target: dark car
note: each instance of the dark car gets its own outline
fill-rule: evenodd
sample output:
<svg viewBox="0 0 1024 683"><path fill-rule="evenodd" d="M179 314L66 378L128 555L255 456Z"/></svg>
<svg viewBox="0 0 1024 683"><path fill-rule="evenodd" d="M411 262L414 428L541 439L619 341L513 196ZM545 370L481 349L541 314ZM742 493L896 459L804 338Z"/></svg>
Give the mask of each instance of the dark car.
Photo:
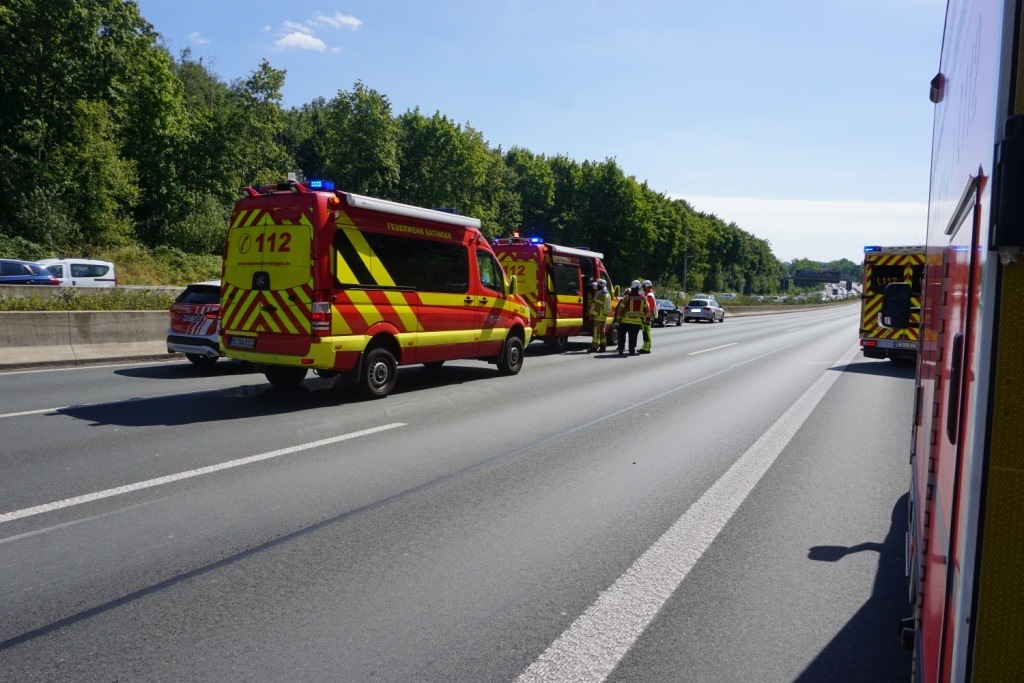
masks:
<svg viewBox="0 0 1024 683"><path fill-rule="evenodd" d="M656 317L652 320L653 325L665 327L672 321L677 326L681 326L683 315L682 311L672 302L668 300L656 300Z"/></svg>
<svg viewBox="0 0 1024 683"><path fill-rule="evenodd" d="M36 285L59 286L59 281L45 267L32 262L8 259L0 259L0 284L19 284Z"/></svg>

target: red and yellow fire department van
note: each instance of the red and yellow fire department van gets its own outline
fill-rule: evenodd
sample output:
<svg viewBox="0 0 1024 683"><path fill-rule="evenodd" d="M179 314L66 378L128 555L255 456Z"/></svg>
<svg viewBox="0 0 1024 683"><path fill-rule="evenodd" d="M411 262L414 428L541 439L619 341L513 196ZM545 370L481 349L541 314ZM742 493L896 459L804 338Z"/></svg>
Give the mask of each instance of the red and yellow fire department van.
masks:
<svg viewBox="0 0 1024 683"><path fill-rule="evenodd" d="M565 351L569 336L591 336L593 329L590 305L593 292L591 285L595 279L604 279L613 297L617 295L602 260L603 254L584 249L562 246L545 242L538 238L512 237L493 240L492 245L505 271L517 278L519 292L529 304L535 338L543 340L549 347L558 352ZM609 326L609 343L614 345L617 333L611 310L605 323Z"/></svg>
<svg viewBox="0 0 1024 683"><path fill-rule="evenodd" d="M522 367L524 346L531 340L530 313L525 301L515 293L515 278L507 278L475 219L334 190L325 180L246 188L233 211L225 249L221 293L221 344L226 356L255 363L273 385L287 387L301 383L310 369L322 376L346 375L369 397L385 397L395 385L398 365L420 364L435 367L451 359L480 359L496 364L500 374L515 375Z"/></svg>
<svg viewBox="0 0 1024 683"><path fill-rule="evenodd" d="M864 254L861 306L860 343L864 356L868 358L889 358L893 360L912 361L916 359L919 344L920 300L925 258L925 246L865 246ZM894 329L883 326L880 319L883 298L887 284L905 282L911 283L911 325L904 329Z"/></svg>
<svg viewBox="0 0 1024 683"><path fill-rule="evenodd" d="M912 611L902 628L903 644L913 650L916 681L1024 681L1024 582L1020 579L1024 560L1024 452L1021 437L1024 394L1024 157L1024 29L1021 0L949 0L938 75L932 80L931 99L935 106L927 232L927 252L921 306L921 349L918 358L910 456L911 475L907 563ZM892 327L913 326L907 314L909 286L896 284L885 296L883 316Z"/></svg>

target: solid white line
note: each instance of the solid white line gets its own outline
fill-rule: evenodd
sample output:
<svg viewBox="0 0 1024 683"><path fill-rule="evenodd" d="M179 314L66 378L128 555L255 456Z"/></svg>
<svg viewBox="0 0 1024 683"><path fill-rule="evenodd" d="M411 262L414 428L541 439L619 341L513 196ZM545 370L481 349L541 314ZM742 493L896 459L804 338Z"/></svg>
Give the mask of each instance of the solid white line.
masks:
<svg viewBox="0 0 1024 683"><path fill-rule="evenodd" d="M796 331L804 328L800 327L795 327L797 328L793 328L786 330L785 331L785 332L789 332Z"/></svg>
<svg viewBox="0 0 1024 683"><path fill-rule="evenodd" d="M68 408L68 406L58 407L26 411L4 414L0 414L0 419L14 417L38 414L56 413L61 410Z"/></svg>
<svg viewBox="0 0 1024 683"><path fill-rule="evenodd" d="M518 677L518 683L551 682L598 682L606 679L644 631L776 459L859 350L855 345L824 373L734 464L718 481L714 484L610 587Z"/></svg>
<svg viewBox="0 0 1024 683"><path fill-rule="evenodd" d="M730 343L726 344L686 354L689 355L696 355L707 352L724 348L739 344L737 343Z"/></svg>
<svg viewBox="0 0 1024 683"><path fill-rule="evenodd" d="M68 366L64 366L53 368L43 368L22 370L0 371L0 377L10 375L33 374L53 372L62 372L103 368L132 367L146 367L166 364L173 362L180 362L179 358L170 358L166 360L142 363L105 363L98 361L92 364Z"/></svg>
<svg viewBox="0 0 1024 683"><path fill-rule="evenodd" d="M157 486L176 481L199 476L252 463L319 447L404 426L405 423L391 423L380 426L346 434L243 458L201 468L122 486L16 511L0 514L0 523L11 521L89 502Z"/></svg>

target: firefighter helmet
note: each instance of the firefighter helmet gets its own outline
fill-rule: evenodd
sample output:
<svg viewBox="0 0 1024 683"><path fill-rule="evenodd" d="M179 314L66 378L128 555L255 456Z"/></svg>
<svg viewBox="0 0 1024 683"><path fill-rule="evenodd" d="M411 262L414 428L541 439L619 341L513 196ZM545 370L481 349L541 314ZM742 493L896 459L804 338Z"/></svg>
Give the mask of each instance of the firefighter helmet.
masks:
<svg viewBox="0 0 1024 683"><path fill-rule="evenodd" d="M641 285L640 281L638 280L633 280L630 285L631 290L632 289L639 289Z"/></svg>
<svg viewBox="0 0 1024 683"><path fill-rule="evenodd" d="M646 280L643 280L642 285L645 289L648 289L652 287L652 282L649 280L644 279Z"/></svg>

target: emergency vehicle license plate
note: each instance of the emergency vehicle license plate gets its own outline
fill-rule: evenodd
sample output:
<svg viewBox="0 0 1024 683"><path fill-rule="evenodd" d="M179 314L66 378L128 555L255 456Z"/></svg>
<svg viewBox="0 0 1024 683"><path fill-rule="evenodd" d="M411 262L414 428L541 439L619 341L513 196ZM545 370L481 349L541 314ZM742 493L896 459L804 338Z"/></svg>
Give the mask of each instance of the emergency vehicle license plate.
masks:
<svg viewBox="0 0 1024 683"><path fill-rule="evenodd" d="M693 312L701 312L701 309L699 308L691 308L690 311Z"/></svg>
<svg viewBox="0 0 1024 683"><path fill-rule="evenodd" d="M228 346L233 348L252 349L255 347L256 338L251 337L230 336L228 340Z"/></svg>
<svg viewBox="0 0 1024 683"><path fill-rule="evenodd" d="M204 316L197 314L185 314L181 316L182 322L192 323L201 322L204 320Z"/></svg>
<svg viewBox="0 0 1024 683"><path fill-rule="evenodd" d="M894 344L895 348L908 349L913 349L917 347L916 342L904 341L895 341Z"/></svg>

